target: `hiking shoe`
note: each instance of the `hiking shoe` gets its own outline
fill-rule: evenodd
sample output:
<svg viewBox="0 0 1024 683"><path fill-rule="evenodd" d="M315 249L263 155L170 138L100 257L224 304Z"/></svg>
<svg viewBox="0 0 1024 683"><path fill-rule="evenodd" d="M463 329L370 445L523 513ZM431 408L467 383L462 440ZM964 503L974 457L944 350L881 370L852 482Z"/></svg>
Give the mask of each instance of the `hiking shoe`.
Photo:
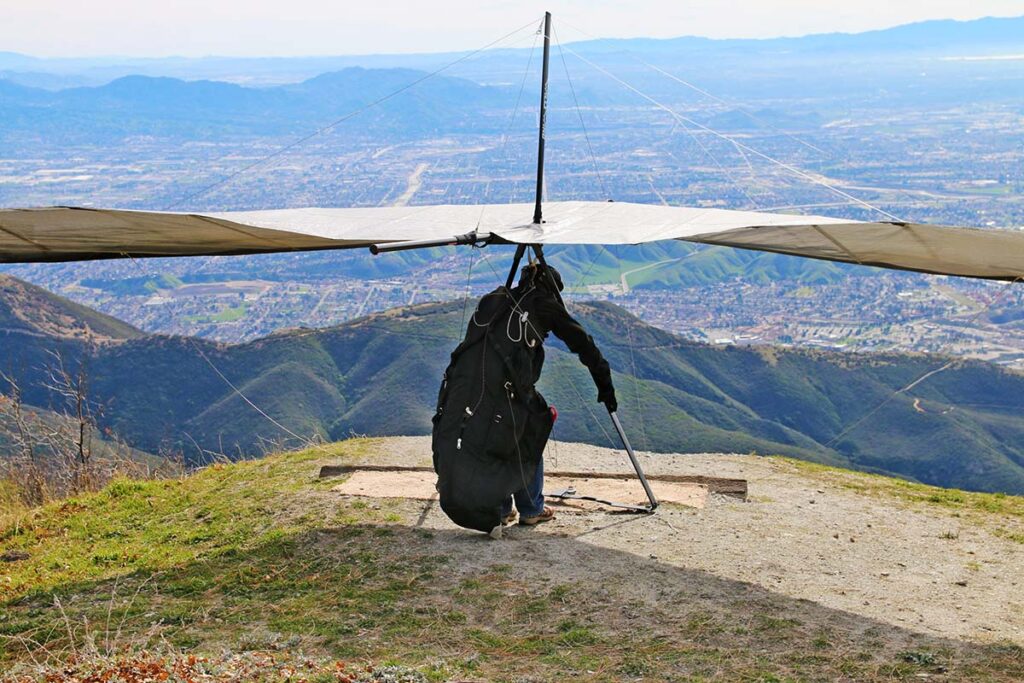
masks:
<svg viewBox="0 0 1024 683"><path fill-rule="evenodd" d="M506 526L512 524L516 521L518 514L515 510L509 513L502 516L501 520L502 524Z"/></svg>
<svg viewBox="0 0 1024 683"><path fill-rule="evenodd" d="M555 516L555 512L552 508L545 506L541 513L534 516L524 517L520 516L519 525L532 526L552 520Z"/></svg>

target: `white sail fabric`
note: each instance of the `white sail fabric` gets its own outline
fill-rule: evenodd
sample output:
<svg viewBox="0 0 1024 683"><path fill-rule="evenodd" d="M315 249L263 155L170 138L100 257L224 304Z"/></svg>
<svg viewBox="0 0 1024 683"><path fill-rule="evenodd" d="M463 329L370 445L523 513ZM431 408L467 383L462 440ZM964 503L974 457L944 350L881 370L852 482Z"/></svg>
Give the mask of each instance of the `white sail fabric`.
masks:
<svg viewBox="0 0 1024 683"><path fill-rule="evenodd" d="M473 231L495 234L507 242L546 244L635 244L674 239L874 266L989 279L1009 280L1024 279L1024 232L884 222L861 222L825 217L608 202L555 202L544 205L544 224L531 224L532 204L480 205L449 205L375 208L315 208L199 214L57 207L38 209L0 209L0 262L44 262L126 257L217 255L352 248L402 241L446 239Z"/></svg>

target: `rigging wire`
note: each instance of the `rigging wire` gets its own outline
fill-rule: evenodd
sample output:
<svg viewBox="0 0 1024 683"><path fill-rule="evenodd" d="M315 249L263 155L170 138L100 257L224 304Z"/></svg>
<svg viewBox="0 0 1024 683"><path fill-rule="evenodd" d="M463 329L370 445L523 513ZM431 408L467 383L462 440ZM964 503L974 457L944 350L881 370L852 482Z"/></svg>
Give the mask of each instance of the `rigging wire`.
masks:
<svg viewBox="0 0 1024 683"><path fill-rule="evenodd" d="M818 153L825 157L831 158L835 155L797 136L766 121L748 108L740 104L735 103L718 96L704 89L669 72L647 62L631 50L625 50L625 53L647 68L663 75L670 79L679 83L705 97L725 106L737 109L752 120L773 130L801 145ZM560 18L560 22L580 33L592 39L598 40L600 38Z"/></svg>
<svg viewBox="0 0 1024 683"><path fill-rule="evenodd" d="M738 110L755 122L759 123L803 146L829 158L834 156L821 148L798 137L766 121L742 105L730 102L711 93L706 90L667 71L649 63L631 52L631 56L644 66L682 85L691 89L707 98L724 105Z"/></svg>
<svg viewBox="0 0 1024 683"><path fill-rule="evenodd" d="M791 173L828 190L865 208L876 212L897 223L905 223L903 219L879 207L848 193L833 185L791 164L784 162L682 114L642 91L568 47L563 48L583 62L670 115L677 121L687 123L701 131L728 142Z"/></svg>
<svg viewBox="0 0 1024 683"><path fill-rule="evenodd" d="M598 163L584 119L576 92L565 58L560 39L559 40L557 29L553 29L554 31L556 44L570 90L590 157L602 189L603 195L607 198L611 197Z"/></svg>
<svg viewBox="0 0 1024 683"><path fill-rule="evenodd" d="M526 84L532 65L539 36L542 35L544 23L542 19L534 34L526 66L524 70L512 113L502 135L498 155L504 155L504 159L508 161L507 146L508 139L517 118ZM466 327L466 318L471 292L471 281L476 252L479 247L474 242L472 249L468 270L463 300L462 317L457 335L464 334ZM476 227L478 231L483 222L492 183L490 177L484 187L484 194ZM482 159L477 165L477 173L479 174L482 163ZM489 262L485 254L482 260Z"/></svg>
<svg viewBox="0 0 1024 683"><path fill-rule="evenodd" d="M710 149L690 128L686 123L677 121L677 126L683 129L690 138L719 169L726 178L750 203L754 209L759 209L760 205L739 181ZM742 155L742 150L738 149Z"/></svg>
<svg viewBox="0 0 1024 683"><path fill-rule="evenodd" d="M629 349L634 391L636 404L644 447L645 450L650 450L645 424L643 409L640 393L640 379L638 375L635 355L633 347L633 326L628 319L626 323L628 347ZM625 274L622 269L622 260L620 254L615 254L620 280L623 290L624 296L628 291L628 285ZM621 251L621 246L616 248L616 252Z"/></svg>
<svg viewBox="0 0 1024 683"><path fill-rule="evenodd" d="M899 223L905 222L895 215L844 191L790 164L785 163L709 127L682 115L582 56L570 48L566 47L569 52L585 63L671 115L704 151L727 175L732 183L736 184L722 165L698 139L686 124L690 124L702 131L729 142L743 155L749 167L749 161L743 152L748 152L827 189L848 201L845 205L854 204L877 212ZM896 397L911 391L929 379L945 371L961 361L954 358L935 369L925 373L904 387L894 392L867 413L830 440L825 446L829 448L881 410ZM643 65L717 102L731 106L736 106L685 80L634 56ZM1020 282L1021 277L1009 282L986 306L981 309L967 322L972 325L981 316L1002 300L1010 290L1010 285ZM770 127L802 145L827 156L827 152L788 133L766 123ZM758 117L743 107L736 107L752 119L761 122ZM565 65L563 46L559 40L559 51ZM741 191L757 207L756 203L741 187ZM629 348L632 356L633 346L630 338ZM619 266L621 278L621 260L617 259ZM635 358L633 372L636 381Z"/></svg>
<svg viewBox="0 0 1024 683"><path fill-rule="evenodd" d="M567 64L561 42L555 29L555 38L564 70L572 95L574 104L584 135L589 153L603 191L606 197L610 197L593 149L579 102ZM627 320L627 337L629 341L630 355L633 373L633 380L636 403L644 446L645 450L650 450L648 442L639 390L639 379L636 373L636 364L632 346L632 326ZM621 259L618 254L613 254L603 245L598 245L600 249L595 252L588 270L582 277L586 278L596 263L598 255L603 251L616 260L620 278L625 283L622 270ZM614 442L602 424L591 411L591 414L614 446ZM573 387L577 394L581 395L574 383Z"/></svg>
<svg viewBox="0 0 1024 683"><path fill-rule="evenodd" d="M456 334L463 334L466 327L466 322L467 308L470 300L471 288L471 282L474 264L476 259L477 246L473 244L470 256L465 289L463 300L463 304L460 325Z"/></svg>
<svg viewBox="0 0 1024 683"><path fill-rule="evenodd" d="M594 412L589 403L584 398L576 384L571 372L567 372L565 375L570 385L582 404L604 435L613 448L615 448L615 441ZM497 279L501 281L502 277L497 271L489 260L487 260L488 265L491 269ZM543 338L529 320L526 320L526 324L531 328L538 339ZM518 309L518 302L505 290L505 296L509 298L513 303L513 310Z"/></svg>
<svg viewBox="0 0 1024 683"><path fill-rule="evenodd" d="M526 67L524 70L513 110L502 136L498 154L503 155L503 161L508 162L509 158L507 145L510 134L517 118L526 84L532 65L539 36L543 34L543 19L534 35ZM487 200L489 198L492 182L489 178L485 187L481 210L477 225L477 230L481 226L486 208ZM478 164L477 173L482 165Z"/></svg>
<svg viewBox="0 0 1024 683"><path fill-rule="evenodd" d="M581 405L585 408L590 416L598 426L602 433L613 449L616 449L616 443L590 406L590 404L585 398L573 378L571 373L567 372L566 376Z"/></svg>
<svg viewBox="0 0 1024 683"><path fill-rule="evenodd" d="M295 140L267 155L242 167L217 181L203 187L167 205L163 210L168 211L207 193L232 181L247 172L285 154L289 151L333 129L356 116L385 102L399 95L469 59L503 42L535 24L535 19L530 22L483 46L463 55L439 68L422 76L411 82L393 91L351 111L309 134Z"/></svg>
<svg viewBox="0 0 1024 683"><path fill-rule="evenodd" d="M478 49L472 51L396 90L346 114L327 125L282 147L274 152L246 165L218 181L207 185L166 206L163 210L170 210L227 184L250 170L276 158L364 112L385 102L431 78L471 58L534 25L536 21L532 20L526 24ZM225 384L244 402L265 419L286 434L311 448L324 447L312 440L296 433L271 416L248 397L218 368L192 337L188 336L186 338L204 361ZM146 277L153 277L134 258L126 254L135 267ZM469 277L471 277L472 265L471 260Z"/></svg>

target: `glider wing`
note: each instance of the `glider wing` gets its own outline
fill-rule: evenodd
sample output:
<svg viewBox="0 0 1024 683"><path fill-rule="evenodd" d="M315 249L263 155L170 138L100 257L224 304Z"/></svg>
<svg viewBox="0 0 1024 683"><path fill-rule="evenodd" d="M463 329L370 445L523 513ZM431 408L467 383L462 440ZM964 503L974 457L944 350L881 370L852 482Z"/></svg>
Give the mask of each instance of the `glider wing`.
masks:
<svg viewBox="0 0 1024 683"><path fill-rule="evenodd" d="M367 208L315 208L198 214L59 207L36 209L0 209L0 263L49 262L131 257L222 255L367 247L373 244L421 240L440 240L472 232L493 234L511 243L564 244L635 244L673 239L889 268L987 279L1012 280L1024 278L1024 231L960 228L911 223L861 222L826 217L609 202L556 202L545 204L545 222L531 225L532 204L449 205Z"/></svg>

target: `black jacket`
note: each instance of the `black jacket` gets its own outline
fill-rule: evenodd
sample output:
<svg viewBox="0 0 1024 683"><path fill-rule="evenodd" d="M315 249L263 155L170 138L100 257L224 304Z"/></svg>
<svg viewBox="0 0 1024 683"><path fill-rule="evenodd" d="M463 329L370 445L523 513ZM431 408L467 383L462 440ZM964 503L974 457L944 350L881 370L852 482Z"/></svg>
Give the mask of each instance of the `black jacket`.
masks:
<svg viewBox="0 0 1024 683"><path fill-rule="evenodd" d="M488 532L500 524L500 506L515 491L524 488L533 477L554 422L549 408L535 386L544 364L543 342L551 332L563 340L590 370L601 395L614 397L609 367L590 336L566 310L557 297L553 286L527 280L511 290L501 287L482 298L469 323L463 342L453 351L439 394L432 439L433 456L442 510L459 525Z"/></svg>
<svg viewBox="0 0 1024 683"><path fill-rule="evenodd" d="M600 396L613 395L614 391L609 364L604 358L594 341L578 321L574 319L554 293L550 285L540 284L528 295L529 284L521 284L512 290L513 299L523 298L520 308L528 314L527 334L530 340L539 342L531 349L534 355L532 385L539 381L544 361L543 343L551 332L563 341L571 352L577 355L590 372Z"/></svg>

